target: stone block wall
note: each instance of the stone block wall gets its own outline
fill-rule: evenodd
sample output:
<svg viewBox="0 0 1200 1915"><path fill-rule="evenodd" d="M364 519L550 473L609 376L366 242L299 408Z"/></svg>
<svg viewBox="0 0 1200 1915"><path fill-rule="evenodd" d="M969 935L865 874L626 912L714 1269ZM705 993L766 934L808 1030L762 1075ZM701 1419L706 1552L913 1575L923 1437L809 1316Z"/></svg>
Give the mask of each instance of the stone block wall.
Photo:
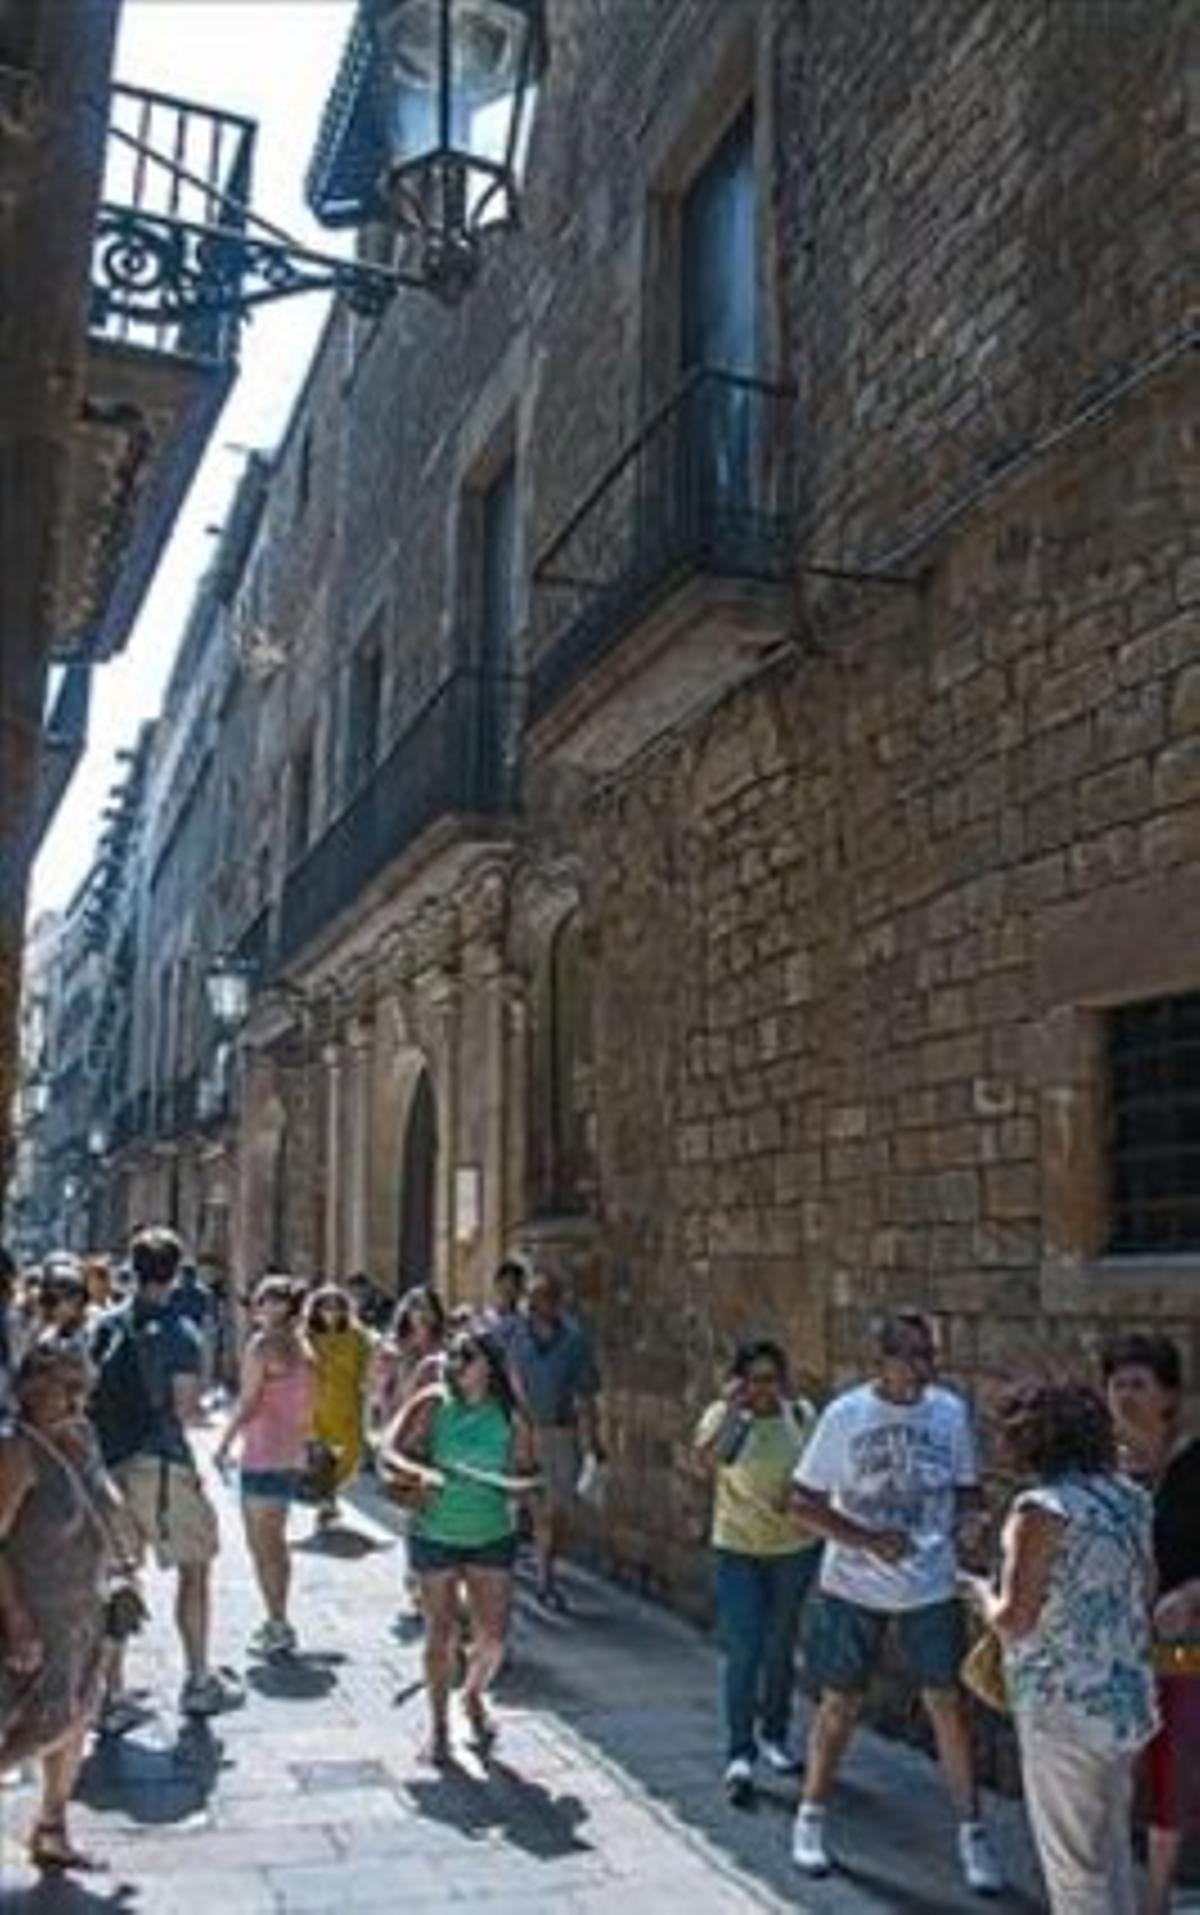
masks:
<svg viewBox="0 0 1200 1915"><path fill-rule="evenodd" d="M317 1057L272 1090L288 1126L289 1231L304 1268L324 1260L330 1200L345 1209L375 1260L394 1257L402 1128L413 1081L426 1064L439 1097L439 1273L459 1295L481 1293L494 1247L518 1240L567 1269L601 1342L618 1487L598 1551L646 1589L698 1608L704 1603L703 1500L687 1468L689 1431L740 1334L783 1335L803 1386L825 1392L863 1366L879 1308L900 1299L938 1314L950 1373L975 1392L1031 1362L1088 1365L1105 1323L1156 1319L1178 1332L1199 1375L1200 1262L1149 1268L1106 1256L1102 1013L1121 999L1200 986L1200 721L1194 363L1178 346L1186 314L1185 0L808 0L608 0L555 8L553 60L535 130L524 229L494 253L475 292L454 313L403 295L377 326L334 320L281 457L267 528L288 665L240 711L237 756L253 768L246 812L283 843L287 757L309 725L323 741L318 830L336 806L348 653L374 627L385 642L385 746L476 640L471 499L514 451L519 499L514 676L554 631L531 566L678 371L679 293L672 252L681 192L752 90L756 102L763 372L794 384L802 489L791 622L757 676L606 783L564 779L525 745L523 805L487 878L487 930L471 927L472 857L431 870L403 862L307 964L310 986L374 1032L366 1139L347 1128L355 1200L329 1196L323 1066ZM527 1042L539 967L565 900L579 904L594 976L592 1097L598 1196L591 1220L530 1218L523 1139L530 1103ZM455 1172L480 1169L483 1229L469 1246L454 1241ZM305 514L294 503L307 441L311 492Z"/></svg>

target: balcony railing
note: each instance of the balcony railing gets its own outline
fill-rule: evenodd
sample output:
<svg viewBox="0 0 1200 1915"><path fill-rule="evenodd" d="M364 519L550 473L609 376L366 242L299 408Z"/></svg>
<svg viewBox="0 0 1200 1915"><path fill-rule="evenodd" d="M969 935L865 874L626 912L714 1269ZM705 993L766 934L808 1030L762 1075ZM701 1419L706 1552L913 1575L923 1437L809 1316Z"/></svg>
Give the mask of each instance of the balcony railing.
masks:
<svg viewBox="0 0 1200 1915"><path fill-rule="evenodd" d="M255 977L262 977L267 970L270 951L271 921L271 908L269 904L264 904L246 926L234 943L233 954L236 961Z"/></svg>
<svg viewBox="0 0 1200 1915"><path fill-rule="evenodd" d="M458 814L482 819L509 810L514 795L503 740L509 681L497 676L463 669L449 677L428 701L355 796L286 878L274 964L285 964L352 903L369 883L437 821Z"/></svg>
<svg viewBox="0 0 1200 1915"><path fill-rule="evenodd" d="M165 1139L175 1138L192 1130L198 1125L199 1077L196 1072L185 1077L171 1081L159 1088L155 1112L155 1130L158 1137Z"/></svg>
<svg viewBox="0 0 1200 1915"><path fill-rule="evenodd" d="M229 305L246 269L243 210L250 193L256 127L248 119L120 83L112 89L102 200L97 216L93 251L91 328L93 336L161 353L227 365L237 357L239 319Z"/></svg>
<svg viewBox="0 0 1200 1915"><path fill-rule="evenodd" d="M121 1150L145 1137L149 1129L151 1105L150 1091L144 1088L118 1106L109 1128L109 1149L114 1152Z"/></svg>
<svg viewBox="0 0 1200 1915"><path fill-rule="evenodd" d="M796 502L794 440L795 404L792 392L751 377L698 369L625 447L535 565L533 579L540 592L537 622L541 630L530 684L530 717L536 720L573 686L676 586L690 575L770 581L786 581L793 560Z"/></svg>

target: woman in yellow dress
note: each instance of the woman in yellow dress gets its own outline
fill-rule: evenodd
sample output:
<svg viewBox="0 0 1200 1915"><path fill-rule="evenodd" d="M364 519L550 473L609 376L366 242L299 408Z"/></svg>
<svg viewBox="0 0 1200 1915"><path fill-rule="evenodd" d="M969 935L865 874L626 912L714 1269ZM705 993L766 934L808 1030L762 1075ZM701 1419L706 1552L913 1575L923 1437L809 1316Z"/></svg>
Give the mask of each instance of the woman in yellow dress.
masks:
<svg viewBox="0 0 1200 1915"><path fill-rule="evenodd" d="M337 1285L324 1285L309 1297L305 1323L318 1370L318 1391L314 1422L314 1437L334 1454L328 1495L318 1506L318 1522L323 1528L337 1519L337 1490L357 1474L362 1460L366 1389L374 1345L373 1335L358 1322L348 1294Z"/></svg>

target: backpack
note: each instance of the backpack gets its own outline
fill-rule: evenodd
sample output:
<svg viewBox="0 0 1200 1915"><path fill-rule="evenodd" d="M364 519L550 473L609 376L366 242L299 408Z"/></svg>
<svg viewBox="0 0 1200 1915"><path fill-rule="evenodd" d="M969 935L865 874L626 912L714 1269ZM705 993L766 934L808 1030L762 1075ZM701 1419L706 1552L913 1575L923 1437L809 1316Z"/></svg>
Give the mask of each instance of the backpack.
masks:
<svg viewBox="0 0 1200 1915"><path fill-rule="evenodd" d="M161 1327L153 1323L138 1324L128 1309L117 1312L98 1326L92 1350L96 1373L89 1411L105 1463L112 1466L147 1448L173 1403L165 1361Z"/></svg>

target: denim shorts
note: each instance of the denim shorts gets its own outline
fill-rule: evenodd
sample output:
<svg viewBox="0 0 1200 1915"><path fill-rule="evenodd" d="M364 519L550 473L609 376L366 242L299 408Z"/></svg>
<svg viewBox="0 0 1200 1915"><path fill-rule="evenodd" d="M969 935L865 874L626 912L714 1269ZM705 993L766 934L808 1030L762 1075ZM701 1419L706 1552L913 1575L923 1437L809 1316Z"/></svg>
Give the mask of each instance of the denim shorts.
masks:
<svg viewBox="0 0 1200 1915"><path fill-rule="evenodd" d="M266 1502L288 1506L297 1498L301 1479L300 1471L281 1469L244 1470L240 1472L239 1487L242 1500Z"/></svg>
<svg viewBox="0 0 1200 1915"><path fill-rule="evenodd" d="M509 1570L514 1566L517 1550L517 1538L515 1532L485 1544L472 1546L450 1544L410 1531L407 1540L409 1568L417 1575L453 1572L470 1568Z"/></svg>
<svg viewBox="0 0 1200 1915"><path fill-rule="evenodd" d="M856 1694L864 1691L880 1660L888 1626L893 1625L905 1661L922 1689L947 1690L956 1687L966 1644L962 1602L955 1598L906 1611L880 1612L822 1592L808 1603L805 1664L808 1675L818 1688Z"/></svg>

